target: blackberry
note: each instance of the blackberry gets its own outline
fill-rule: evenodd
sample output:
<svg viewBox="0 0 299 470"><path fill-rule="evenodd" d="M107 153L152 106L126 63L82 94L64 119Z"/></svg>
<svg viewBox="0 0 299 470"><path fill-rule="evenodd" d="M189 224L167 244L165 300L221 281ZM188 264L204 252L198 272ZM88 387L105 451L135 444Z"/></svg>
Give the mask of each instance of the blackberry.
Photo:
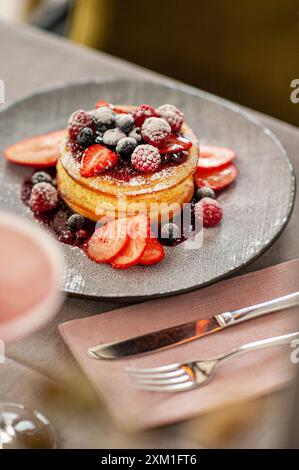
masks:
<svg viewBox="0 0 299 470"><path fill-rule="evenodd" d="M129 158L137 146L137 142L134 138L130 137L126 137L119 140L116 147L116 151L121 157L125 158Z"/></svg>
<svg viewBox="0 0 299 470"><path fill-rule="evenodd" d="M92 145L93 144L95 139L93 130L91 128L87 127L86 127L79 132L77 139L78 143L83 147L86 148Z"/></svg>
<svg viewBox="0 0 299 470"><path fill-rule="evenodd" d="M116 118L116 125L119 129L127 134L133 129L134 123L134 119L132 115L130 114L118 114Z"/></svg>

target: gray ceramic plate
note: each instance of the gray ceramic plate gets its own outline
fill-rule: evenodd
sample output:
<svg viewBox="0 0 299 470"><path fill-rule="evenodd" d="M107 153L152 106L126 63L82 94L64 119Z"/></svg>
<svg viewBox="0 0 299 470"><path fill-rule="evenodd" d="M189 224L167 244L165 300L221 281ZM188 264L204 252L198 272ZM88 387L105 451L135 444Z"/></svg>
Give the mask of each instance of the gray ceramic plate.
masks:
<svg viewBox="0 0 299 470"><path fill-rule="evenodd" d="M189 87L155 82L116 80L93 82L80 82L42 91L3 108L0 114L0 125L1 149L23 138L64 127L70 114L78 108L92 108L95 102L101 99L116 103L151 104L173 103L184 111L187 121L200 139L212 144L232 147L238 154L237 162L240 172L237 182L219 196L225 215L222 224L215 228L204 231L203 247L199 250L186 250L183 244L174 248L167 248L165 262L151 267L137 266L125 271L114 270L108 265L98 265L90 261L81 250L63 244L67 267L64 282L64 289L68 293L99 298L115 298L138 299L173 294L198 288L222 278L252 261L269 247L286 226L292 210L295 192L295 181L293 171L285 151L280 143L272 133L244 114L238 107ZM28 170L6 163L2 158L0 164L0 207L29 218L33 218L20 201L20 185Z"/></svg>

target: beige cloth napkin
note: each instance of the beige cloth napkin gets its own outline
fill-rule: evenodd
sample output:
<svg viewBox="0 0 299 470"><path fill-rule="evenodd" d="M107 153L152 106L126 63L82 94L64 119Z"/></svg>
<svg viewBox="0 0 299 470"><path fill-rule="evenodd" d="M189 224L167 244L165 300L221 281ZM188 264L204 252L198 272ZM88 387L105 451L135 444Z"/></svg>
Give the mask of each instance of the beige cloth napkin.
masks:
<svg viewBox="0 0 299 470"><path fill-rule="evenodd" d="M158 426L186 419L238 401L250 399L284 387L291 380L294 370L290 360L291 346L276 347L245 354L226 362L217 371L213 380L202 388L177 394L156 393L137 390L122 369L127 366L150 367L180 361L211 357L248 342L299 330L299 309L293 309L274 313L233 327L178 347L144 356L112 361L98 360L89 358L86 351L89 347L108 342L124 339L226 311L251 305L294 292L299 289L299 260L295 260L255 272L219 282L211 286L189 293L169 298L159 299L94 316L68 322L60 325L60 331L69 347L85 373L119 425L128 430L136 430Z"/></svg>

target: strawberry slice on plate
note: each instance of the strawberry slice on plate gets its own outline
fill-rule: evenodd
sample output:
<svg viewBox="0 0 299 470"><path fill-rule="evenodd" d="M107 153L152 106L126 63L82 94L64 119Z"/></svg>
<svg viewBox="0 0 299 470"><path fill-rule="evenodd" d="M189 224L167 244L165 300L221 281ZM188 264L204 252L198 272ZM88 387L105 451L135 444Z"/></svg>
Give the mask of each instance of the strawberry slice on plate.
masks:
<svg viewBox="0 0 299 470"><path fill-rule="evenodd" d="M107 101L103 100L99 100L96 104L96 106L95 104L96 109L103 107L110 107L110 105Z"/></svg>
<svg viewBox="0 0 299 470"><path fill-rule="evenodd" d="M201 169L197 168L195 175L195 183L198 188L205 187L209 187L216 191L223 189L232 183L236 179L238 172L236 165L232 163L230 163L224 167L208 172Z"/></svg>
<svg viewBox="0 0 299 470"><path fill-rule="evenodd" d="M146 248L148 241L150 228L149 219L146 214L140 214L128 220L128 229L127 227L128 238L127 242L123 248L117 256L110 261L112 266L118 269L126 269L138 263Z"/></svg>
<svg viewBox="0 0 299 470"><path fill-rule="evenodd" d="M160 242L157 239L152 233L151 236L148 240L146 248L144 252L138 262L142 265L152 265L156 264L160 262L164 259L165 255L164 249Z"/></svg>
<svg viewBox="0 0 299 470"><path fill-rule="evenodd" d="M213 146L207 145L200 145L200 152L198 162L198 167L204 170L208 170L225 166L229 163L236 157L236 153L232 149L224 147Z"/></svg>
<svg viewBox="0 0 299 470"><path fill-rule="evenodd" d="M100 144L94 144L85 150L82 160L81 165L80 172L81 176L86 178L98 175L99 173L115 166L118 162L119 158L117 154L111 150L104 146Z"/></svg>
<svg viewBox="0 0 299 470"><path fill-rule="evenodd" d="M160 153L162 154L166 154L177 153L182 151L187 150L192 147L192 142L185 138L185 137L174 135L176 134L171 134L166 140L165 144L164 144L163 148L159 149Z"/></svg>
<svg viewBox="0 0 299 470"><path fill-rule="evenodd" d="M67 130L63 129L63 130L56 131L40 135L27 139L21 141L9 147L4 150L4 157L9 161L16 164L28 166L36 168L44 168L56 165L59 155L60 147L60 143L67 135Z"/></svg>
<svg viewBox="0 0 299 470"><path fill-rule="evenodd" d="M123 249L126 244L128 239L127 226L127 219L118 219L113 221L112 221L101 227L96 230L88 242L87 249L87 255L94 261L98 263L102 263L110 261L113 258Z"/></svg>

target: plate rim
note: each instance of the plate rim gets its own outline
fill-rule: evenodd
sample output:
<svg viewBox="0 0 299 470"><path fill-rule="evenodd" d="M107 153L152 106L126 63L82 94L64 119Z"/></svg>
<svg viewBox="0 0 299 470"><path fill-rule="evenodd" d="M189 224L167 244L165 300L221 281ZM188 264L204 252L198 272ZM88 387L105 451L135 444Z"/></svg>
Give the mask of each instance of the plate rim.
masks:
<svg viewBox="0 0 299 470"><path fill-rule="evenodd" d="M293 213L296 198L297 188L296 174L292 163L285 147L275 133L248 110L243 106L213 94L173 79L161 77L153 77L153 79L137 78L131 79L125 76L110 76L96 78L95 77L64 81L59 81L54 84L41 87L34 91L23 95L16 99L3 104L0 109L0 115L4 112L33 97L42 95L49 92L61 90L73 86L86 86L90 84L99 85L106 83L137 83L150 84L154 83L175 90L181 91L190 95L206 100L223 107L237 114L257 127L269 138L270 138L280 151L284 158L288 166L291 179L291 189L289 197L289 201L288 212L284 221L280 226L276 234L269 242L265 244L243 263L225 273L205 282L173 291L165 290L154 294L134 295L119 293L121 294L111 294L99 295L79 293L66 288L62 291L69 296L76 298L96 300L116 300L120 302L127 303L134 301L138 302L188 293L218 282L232 276L242 269L248 266L265 253L280 237L286 228Z"/></svg>

